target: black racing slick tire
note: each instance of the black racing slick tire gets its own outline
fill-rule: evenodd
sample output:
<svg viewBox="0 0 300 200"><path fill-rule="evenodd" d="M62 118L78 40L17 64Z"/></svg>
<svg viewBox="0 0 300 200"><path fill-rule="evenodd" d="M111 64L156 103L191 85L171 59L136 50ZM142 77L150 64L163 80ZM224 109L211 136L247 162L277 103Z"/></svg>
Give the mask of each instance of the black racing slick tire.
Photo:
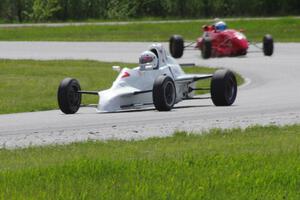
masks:
<svg viewBox="0 0 300 200"><path fill-rule="evenodd" d="M171 55L175 58L181 58L183 56L184 48L184 40L182 36L178 35L174 35L170 38L169 43L169 48Z"/></svg>
<svg viewBox="0 0 300 200"><path fill-rule="evenodd" d="M203 41L201 49L201 55L203 59L209 59L211 57L212 51L212 43L210 38L206 37L202 39L204 40Z"/></svg>
<svg viewBox="0 0 300 200"><path fill-rule="evenodd" d="M247 50L243 51L240 53L240 56L246 56L247 54Z"/></svg>
<svg viewBox="0 0 300 200"><path fill-rule="evenodd" d="M229 106L233 104L236 98L237 94L237 82L234 73L229 70L220 69L222 70L217 70L213 75L212 79L211 80L211 97L214 104L214 105L219 106Z"/></svg>
<svg viewBox="0 0 300 200"><path fill-rule="evenodd" d="M176 90L175 85L173 79L167 76L160 76L156 78L156 79L153 86L153 101L155 108L159 111L170 111L173 107L175 103L176 99Z"/></svg>
<svg viewBox="0 0 300 200"><path fill-rule="evenodd" d="M79 110L81 103L81 94L77 92L81 90L79 82L75 79L69 78L64 78L66 79L62 80L59 86L57 94L58 102L59 107L62 112L66 114L74 114Z"/></svg>
<svg viewBox="0 0 300 200"><path fill-rule="evenodd" d="M268 34L264 36L263 41L263 52L265 56L271 56L273 55L274 47L274 43L273 39L271 35Z"/></svg>

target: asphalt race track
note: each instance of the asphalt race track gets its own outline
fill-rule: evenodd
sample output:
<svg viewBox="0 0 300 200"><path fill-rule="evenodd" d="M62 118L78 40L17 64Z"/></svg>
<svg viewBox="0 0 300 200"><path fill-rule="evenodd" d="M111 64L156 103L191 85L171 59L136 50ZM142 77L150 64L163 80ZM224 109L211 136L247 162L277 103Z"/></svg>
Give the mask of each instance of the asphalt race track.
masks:
<svg viewBox="0 0 300 200"><path fill-rule="evenodd" d="M198 131L216 128L245 127L258 124L263 125L274 124L279 125L300 123L300 67L299 60L300 44L288 43L290 44L275 44L275 54L271 57L264 57L261 52L252 53L240 58L222 58L205 60L201 59L199 51L186 51L183 58L179 59L179 63L195 63L199 65L229 68L238 72L248 80L246 84L239 88L237 99L234 105L230 107L215 107L210 100L202 100L186 101L179 104L170 112L159 112L153 109L141 111L103 114L99 114L92 108L81 109L77 115L65 115L57 110L53 111L4 115L0 115L0 147L12 148L33 145L41 145L53 143L66 143L91 139L142 139L155 136L168 136L177 130ZM49 43L39 42L0 42L0 58L23 59L89 59L107 61L137 62L138 55L148 47L150 43L73 43L53 42ZM99 79L103 75L99 74Z"/></svg>

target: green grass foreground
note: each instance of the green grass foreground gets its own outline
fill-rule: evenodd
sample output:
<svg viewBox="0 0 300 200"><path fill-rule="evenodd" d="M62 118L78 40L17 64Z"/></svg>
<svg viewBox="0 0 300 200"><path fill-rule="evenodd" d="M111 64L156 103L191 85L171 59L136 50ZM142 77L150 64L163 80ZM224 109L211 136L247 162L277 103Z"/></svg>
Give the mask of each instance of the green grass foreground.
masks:
<svg viewBox="0 0 300 200"><path fill-rule="evenodd" d="M98 26L94 25L80 26L52 27L35 27L13 28L0 28L0 40L3 41L146 41L150 42L159 41L168 41L169 37L174 34L179 34L183 35L185 39L195 41L198 36L202 35L202 30L200 33L200 27L205 24L211 24L211 21L206 21L193 22L154 24L137 24ZM281 18L279 19L263 19L259 20L255 19L235 20L226 22L230 28L241 29L245 30L245 33L251 41L256 41L261 42L262 38L267 32L274 36L276 42L300 42L300 20L297 18Z"/></svg>
<svg viewBox="0 0 300 200"><path fill-rule="evenodd" d="M196 135L188 135L184 133L177 133L172 137L158 139L154 138L143 141L133 141L129 142L123 141L91 142L73 144L65 146L36 147L16 150L0 150L0 199L198 199L275 199L300 199L300 125L281 127L255 127L249 128L244 131L238 129L232 130L212 130L208 134Z"/></svg>
<svg viewBox="0 0 300 200"><path fill-rule="evenodd" d="M21 60L0 60L0 114L23 112L28 112L45 110L58 109L57 100L57 91L60 81L67 77L75 78L79 80L83 90L96 91L110 88L118 73L112 70L112 65L119 65L123 67L133 67L137 66L136 64L116 63L109 63L85 60L81 61L73 61L69 60L59 61L43 61ZM191 73L213 73L216 69L193 67L191 68L186 68L186 72ZM83 99L83 104L98 104L98 96L86 95ZM208 80L198 82L203 87L208 87L210 82ZM239 85L243 82L242 78L238 76Z"/></svg>

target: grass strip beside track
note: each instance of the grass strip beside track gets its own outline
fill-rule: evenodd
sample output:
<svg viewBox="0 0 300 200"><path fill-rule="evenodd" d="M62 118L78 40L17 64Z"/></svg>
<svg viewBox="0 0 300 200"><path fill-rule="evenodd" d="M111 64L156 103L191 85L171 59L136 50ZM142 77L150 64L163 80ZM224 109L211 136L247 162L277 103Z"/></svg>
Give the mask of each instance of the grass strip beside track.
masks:
<svg viewBox="0 0 300 200"><path fill-rule="evenodd" d="M300 140L300 125L281 127L255 127L249 128L244 131L238 129L230 130L211 130L209 134L195 135L188 135L184 133L177 133L172 137L159 139L155 138L142 141L115 141L78 143L65 146L59 146L39 147L15 150L0 150L0 199L221 199L300 199L299 189L300 185L300 150L299 146Z"/></svg>
<svg viewBox="0 0 300 200"><path fill-rule="evenodd" d="M112 70L110 66L119 65L123 67L133 67L137 66L136 64L116 63L109 63L85 60L79 61L63 60L65 61L44 61L22 60L0 60L0 97L0 114L23 112L41 111L44 110L58 109L57 100L57 91L60 81L66 77L71 77L79 80L83 90L96 91L110 88L118 73ZM191 68L186 68L186 73L213 73L216 69L193 67ZM85 95L83 99L83 104L98 104L98 96ZM204 81L200 81L201 87L209 87L209 79ZM240 84L244 81L242 79L239 75L238 80Z"/></svg>
<svg viewBox="0 0 300 200"><path fill-rule="evenodd" d="M211 21L207 20L208 21L190 21L182 23L162 23L158 24L146 23L138 23L118 25L98 25L76 26L54 27L25 27L13 28L15 27L0 28L0 41L142 41L155 42L168 41L169 37L174 34L179 34L183 35L185 39L195 41L202 33L200 33L200 27L205 24L211 24ZM271 19L244 19L230 20L228 22L228 27L236 29L243 29L249 40L258 42L262 42L262 37L267 33L272 34L274 37L276 42L300 42L300 22L299 18L285 17L287 18Z"/></svg>

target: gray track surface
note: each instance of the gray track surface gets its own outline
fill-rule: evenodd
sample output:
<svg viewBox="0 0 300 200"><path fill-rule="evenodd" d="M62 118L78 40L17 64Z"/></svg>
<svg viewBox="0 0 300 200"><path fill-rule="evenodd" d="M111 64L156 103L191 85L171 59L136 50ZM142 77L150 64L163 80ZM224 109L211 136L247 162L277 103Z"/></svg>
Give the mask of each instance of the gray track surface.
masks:
<svg viewBox="0 0 300 200"><path fill-rule="evenodd" d="M4 148L10 148L59 143L68 143L76 141L91 140L123 139L127 140L136 139L143 139L155 136L161 137L168 136L178 130L192 131L196 132L213 128L224 128L239 127L243 128L257 124L264 125L273 124L280 125L300 123L300 69L299 60L300 44L276 44L275 56L271 57L264 57L261 52L252 53L240 58L221 58L205 60L201 59L198 51L186 51L183 58L179 59L179 63L194 63L201 65L215 67L225 67L236 71L246 78L247 84L239 88L237 100L232 107L215 107L210 100L202 100L186 101L176 105L175 109L170 112L158 112L153 109L141 111L104 114L99 114L92 108L81 109L77 115L65 115L57 110L53 111L4 115L0 115L0 145ZM42 59L89 59L107 61L137 62L138 55L150 45L150 43L69 43L61 42L57 43L29 42L0 42L0 58L21 59L19 58ZM104 75L99 74L99 78Z"/></svg>

